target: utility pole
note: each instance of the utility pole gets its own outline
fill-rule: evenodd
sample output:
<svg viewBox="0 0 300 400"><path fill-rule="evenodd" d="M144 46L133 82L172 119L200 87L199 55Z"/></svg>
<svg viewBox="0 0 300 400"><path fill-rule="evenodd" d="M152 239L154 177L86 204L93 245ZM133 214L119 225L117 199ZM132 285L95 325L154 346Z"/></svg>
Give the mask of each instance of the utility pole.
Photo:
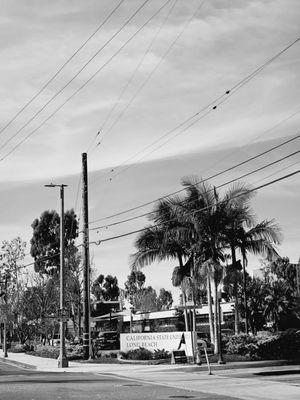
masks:
<svg viewBox="0 0 300 400"><path fill-rule="evenodd" d="M64 255L65 257L64 244L64 237L65 233L64 224L64 189L67 185L64 184L56 185L52 183L44 186L49 187L60 187L61 210L60 221L60 308L59 312L60 330L60 351L58 359L58 368L64 368L68 367L68 360L66 355L65 340L66 315L65 304L65 262Z"/></svg>
<svg viewBox="0 0 300 400"><path fill-rule="evenodd" d="M83 275L83 355L84 359L89 359L91 355L90 330L90 274L89 251L89 238L88 215L88 183L87 160L87 154L83 152L82 157L82 183L83 217L83 266L84 270Z"/></svg>

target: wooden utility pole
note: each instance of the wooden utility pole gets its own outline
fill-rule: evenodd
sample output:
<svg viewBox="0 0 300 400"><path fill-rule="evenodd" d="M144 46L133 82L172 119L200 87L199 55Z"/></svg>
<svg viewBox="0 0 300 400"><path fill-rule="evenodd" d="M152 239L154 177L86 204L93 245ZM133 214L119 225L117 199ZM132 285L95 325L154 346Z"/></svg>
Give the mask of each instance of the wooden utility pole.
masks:
<svg viewBox="0 0 300 400"><path fill-rule="evenodd" d="M87 161L87 154L83 152L82 157L82 189L83 211L83 266L84 270L83 275L83 356L85 360L90 358L90 315L90 274L89 251L89 239L88 216L88 184Z"/></svg>

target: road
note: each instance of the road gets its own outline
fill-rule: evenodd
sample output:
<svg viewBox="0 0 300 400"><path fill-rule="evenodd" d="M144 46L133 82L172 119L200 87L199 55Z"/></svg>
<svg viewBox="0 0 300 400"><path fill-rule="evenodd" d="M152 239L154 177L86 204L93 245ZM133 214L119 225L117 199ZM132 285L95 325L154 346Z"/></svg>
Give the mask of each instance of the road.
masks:
<svg viewBox="0 0 300 400"><path fill-rule="evenodd" d="M154 400L173 399L233 400L238 398L181 389L163 386L109 375L94 373L39 372L23 369L16 366L9 365L0 361L0 396L1 400L52 400L61 399L65 400L74 399L83 400L87 399L116 400Z"/></svg>

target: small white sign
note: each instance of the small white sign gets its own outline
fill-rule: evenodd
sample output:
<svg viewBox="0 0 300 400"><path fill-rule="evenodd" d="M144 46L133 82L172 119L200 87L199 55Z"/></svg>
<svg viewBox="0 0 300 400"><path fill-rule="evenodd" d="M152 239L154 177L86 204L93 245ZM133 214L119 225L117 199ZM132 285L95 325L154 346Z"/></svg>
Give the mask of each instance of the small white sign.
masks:
<svg viewBox="0 0 300 400"><path fill-rule="evenodd" d="M121 351L125 352L142 347L154 352L157 349L161 350L163 349L171 353L174 350L185 350L187 357L192 357L193 356L191 332L178 332L172 332L132 333L128 333L120 334L120 347Z"/></svg>

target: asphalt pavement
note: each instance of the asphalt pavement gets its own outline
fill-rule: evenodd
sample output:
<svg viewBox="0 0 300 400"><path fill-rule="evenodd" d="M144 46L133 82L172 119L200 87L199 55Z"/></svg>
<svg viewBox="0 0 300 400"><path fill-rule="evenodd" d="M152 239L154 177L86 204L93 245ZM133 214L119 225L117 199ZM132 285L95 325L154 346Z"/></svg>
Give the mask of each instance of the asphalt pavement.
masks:
<svg viewBox="0 0 300 400"><path fill-rule="evenodd" d="M225 400L239 400L232 397L221 395L210 395L202 392L170 387L150 383L134 381L133 380L106 374L86 372L82 373L51 372L39 371L10 364L1 360L0 363L0 396L1 400L48 400L61 399L65 400L74 399L83 400L88 399L115 400L135 400L182 399Z"/></svg>
<svg viewBox="0 0 300 400"><path fill-rule="evenodd" d="M8 393L24 386L29 397L19 397L26 399L54 399L62 398L62 393L69 396L63 388L67 388L71 397L64 397L64 399L73 398L98 398L97 390L101 389L102 399L134 399L142 395L138 398L149 399L182 398L207 399L273 400L300 400L300 365L286 365L282 362L238 363L229 363L224 366L212 365L212 375L208 375L206 364L199 367L191 365L176 365L164 364L160 365L118 364L100 364L81 362L69 362L69 368L59 369L57 365L57 360L41 358L24 354L9 353L9 359L1 360L1 365L7 368L17 368L22 377L20 381L14 377L11 382L2 381L1 370L0 375L1 379L0 396L1 400L6 398L13 399L15 397L3 397L1 393ZM58 389L53 392L56 397L47 397L48 390L53 391L51 383L58 385ZM34 388L42 389L44 383L45 392L40 392L40 397L35 397ZM75 397L80 393L85 396L84 391L91 389L90 397ZM32 387L28 386L28 382L33 383ZM31 380L27 377L31 375Z"/></svg>

